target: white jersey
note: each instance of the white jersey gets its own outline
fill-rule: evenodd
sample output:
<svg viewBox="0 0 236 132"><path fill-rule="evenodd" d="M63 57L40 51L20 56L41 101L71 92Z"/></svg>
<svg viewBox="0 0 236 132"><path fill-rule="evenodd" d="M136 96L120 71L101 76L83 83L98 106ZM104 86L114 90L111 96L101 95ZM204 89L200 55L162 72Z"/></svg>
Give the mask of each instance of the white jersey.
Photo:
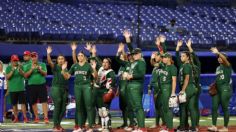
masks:
<svg viewBox="0 0 236 132"><path fill-rule="evenodd" d="M7 85L6 81L5 74L4 72L0 72L0 88L1 90L3 85L5 90L6 88L7 90Z"/></svg>

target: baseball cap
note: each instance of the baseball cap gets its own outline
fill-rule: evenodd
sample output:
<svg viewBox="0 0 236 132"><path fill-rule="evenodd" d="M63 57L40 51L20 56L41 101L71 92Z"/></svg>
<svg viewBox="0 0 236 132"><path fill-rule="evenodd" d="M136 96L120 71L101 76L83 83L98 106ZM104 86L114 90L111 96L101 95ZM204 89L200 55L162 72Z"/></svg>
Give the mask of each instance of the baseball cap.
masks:
<svg viewBox="0 0 236 132"><path fill-rule="evenodd" d="M31 52L29 51L24 51L24 55L26 55L30 56L31 54Z"/></svg>
<svg viewBox="0 0 236 132"><path fill-rule="evenodd" d="M32 57L38 56L38 53L36 52L32 52L31 54L31 58Z"/></svg>
<svg viewBox="0 0 236 132"><path fill-rule="evenodd" d="M15 54L14 53L11 57L11 61L19 61L19 59L17 55Z"/></svg>

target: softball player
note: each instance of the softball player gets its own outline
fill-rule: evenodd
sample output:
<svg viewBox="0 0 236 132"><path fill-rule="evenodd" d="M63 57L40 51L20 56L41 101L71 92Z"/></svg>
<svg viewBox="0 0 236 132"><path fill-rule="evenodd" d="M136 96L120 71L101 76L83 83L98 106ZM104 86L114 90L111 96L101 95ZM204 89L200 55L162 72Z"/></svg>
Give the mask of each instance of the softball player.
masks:
<svg viewBox="0 0 236 132"><path fill-rule="evenodd" d="M171 54L167 53L165 53L161 56L163 57L162 61L164 64L163 68L162 69L159 73L160 77L161 99L162 99L161 104L164 118L164 122L165 122L167 127L167 131L172 132L174 132L173 125L173 115L171 110L169 107L169 101L170 97L174 97L176 96L175 94L177 78L177 69L172 62L172 58Z"/></svg>
<svg viewBox="0 0 236 132"><path fill-rule="evenodd" d="M196 96L197 90L194 84L193 73L193 69L191 64L190 53L188 52L183 52L181 53L181 57L179 57L179 50L183 43L182 39L177 42L176 52L176 56L177 64L179 69L180 83L181 90L179 94L182 95L186 95L186 102L182 102L180 105L180 124L179 131L184 131L186 130L187 122L187 116L188 112L190 112L191 122L191 126L190 130L195 131L196 131L197 115L197 109L195 104L196 100Z"/></svg>
<svg viewBox="0 0 236 132"><path fill-rule="evenodd" d="M66 78L65 74L62 74L62 65L65 63L67 63L64 56L62 55L58 55L57 60L57 64L55 64L53 63L50 55L52 52L52 48L53 47L49 46L47 48L47 61L49 65L51 68L53 75L52 85L51 90L51 94L53 101L54 104L53 119L54 126L53 131L61 131L65 130L61 127L61 122L63 117L66 110L66 106L68 94L68 88L69 82ZM67 71L67 69L64 70Z"/></svg>
<svg viewBox="0 0 236 132"><path fill-rule="evenodd" d="M88 118L89 125L89 129L86 131L92 131L92 120L93 116L92 111L93 113L92 106L92 96L91 81L91 77L92 75L95 79L97 77L96 64L97 63L93 63L92 66L86 61L86 59L85 54L81 51L80 51L77 56L78 60L78 63L73 64L68 72L66 71L67 63L64 63L62 66L62 72L63 76L66 76L66 79L69 79L73 73L75 75L74 86L74 91L76 102L76 112L79 112L75 115L79 117L75 117L75 125L77 125L76 123L78 122L78 126L75 127L73 132L78 132L82 131L82 128L85 122L84 115L86 114Z"/></svg>
<svg viewBox="0 0 236 132"><path fill-rule="evenodd" d="M213 126L208 128L208 130L213 131L217 131L217 129L216 124L217 126L218 108L220 104L224 113L224 126L223 128L218 130L220 132L228 132L228 124L230 115L229 112L228 108L230 99L232 95L231 81L232 69L231 65L226 55L218 51L219 50L215 47L212 47L211 49L212 53L216 54L218 57L218 61L220 65L220 66L217 67L216 72L216 78L217 94L212 97L212 122Z"/></svg>

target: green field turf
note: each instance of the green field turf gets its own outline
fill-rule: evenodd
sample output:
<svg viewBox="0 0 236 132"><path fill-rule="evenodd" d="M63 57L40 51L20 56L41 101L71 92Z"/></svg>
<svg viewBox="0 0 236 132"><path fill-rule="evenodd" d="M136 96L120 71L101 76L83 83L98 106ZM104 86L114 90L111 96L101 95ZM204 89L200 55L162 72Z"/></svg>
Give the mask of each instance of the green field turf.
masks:
<svg viewBox="0 0 236 132"><path fill-rule="evenodd" d="M53 123L51 122L48 124L47 125L42 122L36 124L29 122L31 123L12 123L11 120L5 120L5 123L0 124L0 128L5 129L16 129L14 128L21 129L31 129L35 128L40 129L50 129L53 127ZM62 126L67 129L72 129L74 125L74 120L72 119L64 119L62 122ZM200 126L210 126L211 124L211 117L201 117L200 124ZM113 117L112 120L112 127L115 128L118 126L120 126L122 123L122 118L118 117ZM154 118L146 118L145 123L146 123L146 127L149 127L156 123ZM229 127L230 126L236 126L236 117L230 117ZM221 126L223 125L223 119L224 118L220 117L218 119L218 125ZM174 126L176 126L179 124L179 120L178 118L174 118Z"/></svg>

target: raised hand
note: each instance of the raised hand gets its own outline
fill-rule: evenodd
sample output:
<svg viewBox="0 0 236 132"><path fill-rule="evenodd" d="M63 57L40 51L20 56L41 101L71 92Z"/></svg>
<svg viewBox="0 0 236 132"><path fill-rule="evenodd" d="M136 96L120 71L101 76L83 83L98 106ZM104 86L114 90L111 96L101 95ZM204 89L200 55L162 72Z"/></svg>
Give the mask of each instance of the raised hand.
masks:
<svg viewBox="0 0 236 132"><path fill-rule="evenodd" d="M156 56L157 52L152 52L151 59L154 59Z"/></svg>
<svg viewBox="0 0 236 132"><path fill-rule="evenodd" d="M77 46L75 42L72 42L71 47L72 51L75 51L77 48Z"/></svg>
<svg viewBox="0 0 236 132"><path fill-rule="evenodd" d="M91 63L90 64L93 69L96 69L97 64L96 61L91 61Z"/></svg>
<svg viewBox="0 0 236 132"><path fill-rule="evenodd" d="M156 37L155 45L156 44L158 46L160 46L161 40L160 42L160 37Z"/></svg>
<svg viewBox="0 0 236 132"><path fill-rule="evenodd" d="M191 47L192 43L192 42L191 38L189 38L186 44L187 47Z"/></svg>
<svg viewBox="0 0 236 132"><path fill-rule="evenodd" d="M125 47L123 43L120 43L118 47L118 48L117 52L120 53L124 51L124 47Z"/></svg>
<svg viewBox="0 0 236 132"><path fill-rule="evenodd" d="M91 48L90 52L92 52L92 54L96 55L97 49L96 50L96 45L92 45Z"/></svg>
<svg viewBox="0 0 236 132"><path fill-rule="evenodd" d="M160 42L163 43L166 41L166 37L163 35L158 36L160 37Z"/></svg>
<svg viewBox="0 0 236 132"><path fill-rule="evenodd" d="M89 42L87 42L86 45L86 47L84 47L86 50L90 52L92 48L92 44Z"/></svg>
<svg viewBox="0 0 236 132"><path fill-rule="evenodd" d="M212 47L210 50L213 52L211 53L218 54L219 53L218 49L216 47Z"/></svg>
<svg viewBox="0 0 236 132"><path fill-rule="evenodd" d="M125 31L124 29L123 36L126 38L130 38L132 36L130 32L126 29Z"/></svg>
<svg viewBox="0 0 236 132"><path fill-rule="evenodd" d="M65 70L67 67L67 63L68 65L67 60L62 66L62 70Z"/></svg>
<svg viewBox="0 0 236 132"><path fill-rule="evenodd" d="M47 50L47 54L51 54L52 52L52 48L53 47L49 46L45 49Z"/></svg>
<svg viewBox="0 0 236 132"><path fill-rule="evenodd" d="M177 43L177 47L181 47L183 45L183 41L182 40L178 40Z"/></svg>

